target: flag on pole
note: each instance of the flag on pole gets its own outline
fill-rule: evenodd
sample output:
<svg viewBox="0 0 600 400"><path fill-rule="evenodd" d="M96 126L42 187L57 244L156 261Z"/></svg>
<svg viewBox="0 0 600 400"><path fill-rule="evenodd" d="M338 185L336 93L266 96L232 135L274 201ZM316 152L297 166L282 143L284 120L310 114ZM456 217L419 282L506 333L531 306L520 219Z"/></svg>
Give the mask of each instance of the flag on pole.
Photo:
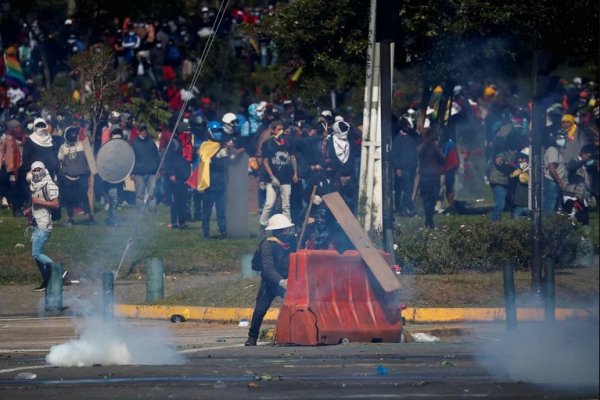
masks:
<svg viewBox="0 0 600 400"><path fill-rule="evenodd" d="M16 49L12 46L6 50L4 55L5 73L5 79L8 84L14 84L18 86L22 87L26 86L25 76L24 75L19 61L16 54Z"/></svg>

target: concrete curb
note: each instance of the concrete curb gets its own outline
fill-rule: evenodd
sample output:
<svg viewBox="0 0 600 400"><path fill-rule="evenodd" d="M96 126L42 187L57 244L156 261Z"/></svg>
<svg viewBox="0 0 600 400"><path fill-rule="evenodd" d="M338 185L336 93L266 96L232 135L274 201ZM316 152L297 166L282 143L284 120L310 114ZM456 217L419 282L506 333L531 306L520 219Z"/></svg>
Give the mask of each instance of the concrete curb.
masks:
<svg viewBox="0 0 600 400"><path fill-rule="evenodd" d="M250 320L253 312L253 308L229 308L185 306L142 305L118 304L114 307L114 316L145 319L169 319L173 315L180 315L189 320L193 320L217 322L238 322L243 319ZM501 308L406 308L402 313L407 322L415 324L420 323L437 323L492 322L505 321L505 310ZM557 321L580 319L599 319L599 309L556 308L555 317ZM544 321L544 308L518 308L516 318L520 321ZM279 309L270 309L265 317L266 322L276 322L279 313Z"/></svg>

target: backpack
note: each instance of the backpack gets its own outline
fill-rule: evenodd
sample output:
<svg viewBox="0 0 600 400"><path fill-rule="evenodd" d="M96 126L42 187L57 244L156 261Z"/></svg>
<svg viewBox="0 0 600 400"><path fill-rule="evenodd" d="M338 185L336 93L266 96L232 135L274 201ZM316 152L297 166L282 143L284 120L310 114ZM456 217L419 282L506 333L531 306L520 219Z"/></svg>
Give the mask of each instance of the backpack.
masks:
<svg viewBox="0 0 600 400"><path fill-rule="evenodd" d="M266 240L266 238L263 238L260 242L255 251L253 257L251 261L251 266L253 271L261 272L263 269L261 257L261 249L263 244Z"/></svg>
<svg viewBox="0 0 600 400"><path fill-rule="evenodd" d="M90 170L88 164L84 151L79 151L71 152L67 150L65 155L63 151L64 157L62 167L62 172L66 175L73 178L78 177L89 174Z"/></svg>

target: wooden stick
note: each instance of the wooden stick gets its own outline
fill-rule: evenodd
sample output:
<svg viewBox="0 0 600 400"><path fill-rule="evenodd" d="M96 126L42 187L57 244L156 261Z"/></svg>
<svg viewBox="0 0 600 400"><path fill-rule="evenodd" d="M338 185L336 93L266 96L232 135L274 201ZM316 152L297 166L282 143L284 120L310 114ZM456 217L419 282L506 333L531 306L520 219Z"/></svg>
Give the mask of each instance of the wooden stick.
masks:
<svg viewBox="0 0 600 400"><path fill-rule="evenodd" d="M306 227L310 213L315 195L317 186L315 185L314 184L311 194L309 202L307 208L300 235L298 241L296 251L299 250L303 239Z"/></svg>

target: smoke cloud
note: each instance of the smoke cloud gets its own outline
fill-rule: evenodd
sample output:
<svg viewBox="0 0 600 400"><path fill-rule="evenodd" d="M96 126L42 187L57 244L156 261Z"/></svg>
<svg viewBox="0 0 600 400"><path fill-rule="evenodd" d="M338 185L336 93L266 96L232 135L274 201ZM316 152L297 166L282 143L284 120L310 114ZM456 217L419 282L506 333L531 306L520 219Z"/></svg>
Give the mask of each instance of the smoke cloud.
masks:
<svg viewBox="0 0 600 400"><path fill-rule="evenodd" d="M599 387L599 336L598 321L584 322L571 321L548 324L540 323L520 324L518 330L509 332L498 342L494 345L480 349L480 363L486 366L493 375L514 380L554 387L576 386L581 387Z"/></svg>
<svg viewBox="0 0 600 400"><path fill-rule="evenodd" d="M186 361L170 343L174 343L168 330L155 327L141 327L128 326L126 321L106 321L99 317L85 318L78 338L52 347L46 358L47 363L54 366L71 367L75 366L79 367L97 365L153 365L182 364Z"/></svg>

